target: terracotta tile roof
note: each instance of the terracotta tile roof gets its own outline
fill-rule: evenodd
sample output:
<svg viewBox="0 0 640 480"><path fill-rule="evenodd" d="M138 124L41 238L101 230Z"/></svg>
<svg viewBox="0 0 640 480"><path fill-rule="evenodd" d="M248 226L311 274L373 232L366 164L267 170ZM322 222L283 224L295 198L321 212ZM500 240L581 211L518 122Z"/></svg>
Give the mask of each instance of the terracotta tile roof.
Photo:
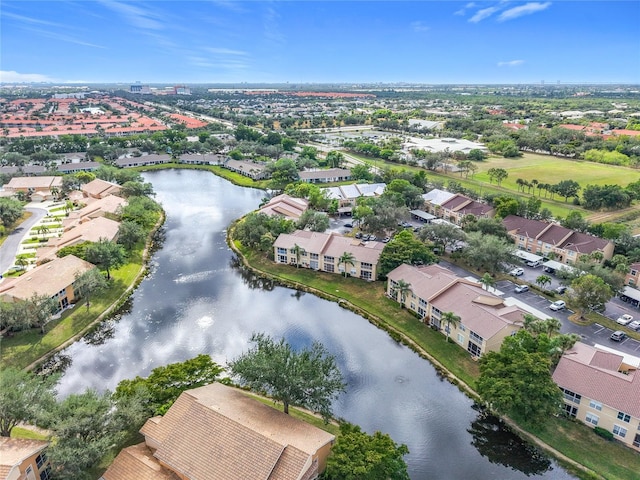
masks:
<svg viewBox="0 0 640 480"><path fill-rule="evenodd" d="M19 465L25 460L31 456L39 452L48 446L48 442L44 441L12 438L8 437L0 437L0 479L6 479L12 468Z"/></svg>
<svg viewBox="0 0 640 480"><path fill-rule="evenodd" d="M180 476L195 480L244 480L249 479L298 480L312 464L311 458L319 449L332 442L335 437L302 421L297 420L251 398L239 390L215 383L183 393L165 415L148 420L141 430L149 447L157 449L153 455Z"/></svg>
<svg viewBox="0 0 640 480"><path fill-rule="evenodd" d="M69 255L61 258L56 258L50 262L39 266L14 279L7 280L0 285L0 296L7 295L13 298L25 300L30 298L35 294L52 296L73 283L75 279L76 273L81 274L94 268L94 265L72 255Z"/></svg>
<svg viewBox="0 0 640 480"><path fill-rule="evenodd" d="M514 215L509 215L503 219L503 224L508 232L534 239L538 237L550 224L540 221L527 219Z"/></svg>
<svg viewBox="0 0 640 480"><path fill-rule="evenodd" d="M62 176L33 176L31 177L13 177L4 188L13 190L22 189L47 190L53 187L61 188L62 184Z"/></svg>
<svg viewBox="0 0 640 480"><path fill-rule="evenodd" d="M57 237L50 238L46 245L48 247L55 247L56 251L64 247L87 241L96 242L101 239L114 240L116 237L119 229L120 223L105 217L97 217L71 228L63 233L61 237ZM36 250L37 258L41 258L40 252Z"/></svg>
<svg viewBox="0 0 640 480"><path fill-rule="evenodd" d="M579 342L563 356L553 374L553 379L559 386L604 404L612 408L640 419L640 374L639 370L631 370L627 375L617 371L614 366L621 357L617 355L598 351L595 347Z"/></svg>
<svg viewBox="0 0 640 480"><path fill-rule="evenodd" d="M180 480L175 474L162 466L154 456L150 449L143 443L123 449L117 456L104 474L102 476L100 480Z"/></svg>
<svg viewBox="0 0 640 480"><path fill-rule="evenodd" d="M259 210L260 212L270 216L277 215L282 215L287 218L295 220L298 220L308 207L308 203L305 199L293 197L285 194L282 194L270 199L268 203L262 206Z"/></svg>
<svg viewBox="0 0 640 480"><path fill-rule="evenodd" d="M118 194L121 189L120 185L97 178L82 186L81 189L84 193L90 196L105 196L108 194Z"/></svg>

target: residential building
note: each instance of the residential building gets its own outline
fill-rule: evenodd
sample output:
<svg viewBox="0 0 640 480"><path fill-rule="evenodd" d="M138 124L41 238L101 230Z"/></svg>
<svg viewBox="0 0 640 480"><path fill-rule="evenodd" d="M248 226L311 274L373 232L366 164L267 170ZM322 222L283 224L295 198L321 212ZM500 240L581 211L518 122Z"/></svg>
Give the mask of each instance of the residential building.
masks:
<svg viewBox="0 0 640 480"><path fill-rule="evenodd" d="M229 158L227 158L222 166L230 170L253 179L256 180L267 178L268 174L265 164L244 160L236 160Z"/></svg>
<svg viewBox="0 0 640 480"><path fill-rule="evenodd" d="M300 181L308 183L323 183L347 181L351 179L351 171L347 169L335 168L329 169L319 169L303 171L299 173Z"/></svg>
<svg viewBox="0 0 640 480"><path fill-rule="evenodd" d="M640 285L640 262L635 262L630 265L629 270L625 277L625 284L627 285L636 287Z"/></svg>
<svg viewBox="0 0 640 480"><path fill-rule="evenodd" d="M446 191L438 189L433 189L428 193L421 195L425 203L424 208L427 212L437 216L441 216L442 204L454 197L457 194Z"/></svg>
<svg viewBox="0 0 640 480"><path fill-rule="evenodd" d="M97 178L86 184L82 185L81 190L86 197L90 197L96 199L100 199L110 195L119 195L121 190L121 186L115 183L110 182Z"/></svg>
<svg viewBox="0 0 640 480"><path fill-rule="evenodd" d="M613 257L614 247L613 242L587 234L574 231L556 224L533 220L513 215L509 215L503 219L503 223L509 235L514 239L516 246L520 249L546 257L552 252L555 256L555 261L569 265L575 263L581 255L589 255L599 252L604 260L609 260Z"/></svg>
<svg viewBox="0 0 640 480"><path fill-rule="evenodd" d="M127 205L127 200L121 197L114 195L109 195L99 199L85 198L86 206L78 210L70 212L66 218L62 222L64 230L68 230L73 227L81 223L84 223L92 219L104 216L111 217L117 215L119 211Z"/></svg>
<svg viewBox="0 0 640 480"><path fill-rule="evenodd" d="M37 440L21 439L6 437L0 437L0 480L37 480L35 479L48 480L50 477L50 463L47 458L45 450L48 445L48 442Z"/></svg>
<svg viewBox="0 0 640 480"><path fill-rule="evenodd" d="M449 330L450 337L473 356L478 357L489 351L498 351L504 338L514 334L522 328L525 311L514 305L506 305L503 299L485 290L476 282L459 277L449 270L438 265L419 267L403 264L388 274L387 295L415 313L433 328L445 333ZM461 318L457 325L448 325L441 320L443 312L452 312ZM409 284L409 290L402 295L397 287L402 280Z"/></svg>
<svg viewBox="0 0 640 480"><path fill-rule="evenodd" d="M60 191L62 184L62 176L26 176L24 177L14 177L3 187L5 191L15 194L19 192L23 192L30 195L36 195L38 200L51 199L54 197L53 192L56 190Z"/></svg>
<svg viewBox="0 0 640 480"><path fill-rule="evenodd" d="M74 287L75 277L97 267L92 264L72 255L56 258L27 272L20 277L5 279L0 285L0 300L8 302L15 302L27 300L36 295L45 295L56 300L58 304L58 311L65 309L76 301L76 293Z"/></svg>
<svg viewBox="0 0 640 480"><path fill-rule="evenodd" d="M250 397L240 390L216 383L183 392L164 416L149 419L140 431L145 436L145 442L122 451L99 480L172 480L177 479L236 480L258 479L273 480L314 480L323 472L335 437L325 431L285 414Z"/></svg>
<svg viewBox="0 0 640 480"><path fill-rule="evenodd" d="M274 244L274 258L276 263L293 265L333 273L345 273L345 268L349 275L367 280L375 280L377 276L377 266L384 244L376 241L366 242L332 233L328 234L324 233L298 230L291 234L280 234ZM338 260L347 252L354 257L353 263L343 264Z"/></svg>
<svg viewBox="0 0 640 480"><path fill-rule="evenodd" d="M102 239L113 241L117 239L120 223L102 216L98 216L83 223L78 224L67 230L59 237L53 237L49 239L46 245L36 250L36 263L41 263L55 258L56 252L65 247L79 244L85 242L97 242Z"/></svg>
<svg viewBox="0 0 640 480"><path fill-rule="evenodd" d="M372 184L356 184L331 187L324 189L327 193L328 198L338 200L339 208L338 212L350 214L353 208L356 204L356 200L361 197L377 197L383 194L386 187L386 183L376 183Z"/></svg>
<svg viewBox="0 0 640 480"><path fill-rule="evenodd" d="M494 216L496 210L488 204L473 200L461 194L454 194L438 205L433 203L430 205L433 210L433 214L439 217L447 220L457 225L461 225L463 218L467 215L471 215L477 218L488 218ZM442 195L443 199L446 195Z"/></svg>
<svg viewBox="0 0 640 480"><path fill-rule="evenodd" d="M302 198L292 197L286 194L281 194L270 199L267 203L260 207L259 212L271 216L279 215L291 220L297 221L300 217L308 208L308 201Z"/></svg>
<svg viewBox="0 0 640 480"><path fill-rule="evenodd" d="M220 165L225 161L225 157L221 155L211 154L184 154L179 157L180 163L195 165Z"/></svg>
<svg viewBox="0 0 640 480"><path fill-rule="evenodd" d="M115 165L121 168L126 168L135 167L164 164L173 162L171 156L167 154L157 155L159 154L151 154L147 155L143 155L139 157L130 157L120 158L115 161Z"/></svg>
<svg viewBox="0 0 640 480"><path fill-rule="evenodd" d="M57 166L58 171L64 174L68 174L80 172L90 172L96 170L102 166L99 162L91 161L81 161L83 162L64 163Z"/></svg>
<svg viewBox="0 0 640 480"><path fill-rule="evenodd" d="M621 353L615 353L603 350L578 342L563 355L553 374L553 379L563 392L565 411L569 416L577 419L591 427L597 426L611 432L616 439L630 447L640 451L640 382L639 359L627 357Z"/></svg>

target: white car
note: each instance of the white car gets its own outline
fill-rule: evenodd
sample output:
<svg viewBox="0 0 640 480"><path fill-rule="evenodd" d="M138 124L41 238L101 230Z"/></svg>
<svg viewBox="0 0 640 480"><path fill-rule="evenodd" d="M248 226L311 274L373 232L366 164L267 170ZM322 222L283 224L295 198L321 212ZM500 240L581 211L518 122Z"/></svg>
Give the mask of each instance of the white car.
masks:
<svg viewBox="0 0 640 480"><path fill-rule="evenodd" d="M558 301L553 302L549 307L551 310L556 311L564 309L566 307L566 303L565 302L561 300L556 300Z"/></svg>
<svg viewBox="0 0 640 480"><path fill-rule="evenodd" d="M640 321L632 321L631 323L626 326L631 329L636 331L640 330Z"/></svg>
<svg viewBox="0 0 640 480"><path fill-rule="evenodd" d="M630 324L633 320L633 316L632 316L628 314L623 314L623 315L619 317L616 321L618 324L626 326L626 325Z"/></svg>
<svg viewBox="0 0 640 480"><path fill-rule="evenodd" d="M514 276L520 276L524 274L524 269L520 267L519 267L512 269L509 273L509 275Z"/></svg>

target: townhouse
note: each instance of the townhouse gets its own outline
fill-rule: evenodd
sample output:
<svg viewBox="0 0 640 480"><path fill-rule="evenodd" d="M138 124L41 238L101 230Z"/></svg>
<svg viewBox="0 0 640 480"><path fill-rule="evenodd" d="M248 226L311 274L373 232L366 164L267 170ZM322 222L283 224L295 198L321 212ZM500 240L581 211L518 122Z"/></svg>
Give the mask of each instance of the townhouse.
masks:
<svg viewBox="0 0 640 480"><path fill-rule="evenodd" d="M56 300L59 312L76 302L77 293L74 288L74 282L78 276L97 267L92 264L72 255L60 258L56 258L27 272L19 277L7 279L0 284L0 300L8 302L17 302L30 299L35 295L45 295Z"/></svg>
<svg viewBox="0 0 640 480"><path fill-rule="evenodd" d="M351 180L351 171L346 169L336 168L329 169L318 169L302 171L299 174L300 181L307 183L320 183L339 182Z"/></svg>
<svg viewBox="0 0 640 480"><path fill-rule="evenodd" d="M559 225L525 218L513 215L509 215L503 219L503 223L508 233L514 240L516 245L519 249L545 257L553 253L557 262L570 265L576 262L581 255L590 255L596 252L601 254L603 260L609 260L613 257L614 247L613 242L587 234L574 231Z"/></svg>
<svg viewBox="0 0 640 480"><path fill-rule="evenodd" d="M217 383L183 392L163 417L149 418L140 431L145 439L143 443L124 449L99 480L135 480L146 479L167 480L192 478L236 480L256 479L275 480L315 480L324 470L335 436L259 402L237 389Z"/></svg>
<svg viewBox="0 0 640 480"><path fill-rule="evenodd" d="M377 269L379 258L384 246L382 242L364 242L350 237L346 237L333 233L328 234L324 233L298 230L291 234L280 234L274 244L274 259L276 263L293 265L331 273L341 273L367 280L375 280L377 276ZM346 254L351 257L352 261L344 263L339 260Z"/></svg>
<svg viewBox="0 0 640 480"><path fill-rule="evenodd" d="M357 199L361 197L377 197L383 194L386 187L386 183L376 183L372 184L356 184L330 187L323 189L327 194L328 198L332 200L338 200L339 209L338 210L339 213L351 213L352 209L356 204Z"/></svg>
<svg viewBox="0 0 640 480"><path fill-rule="evenodd" d="M563 393L565 411L570 417L575 418L591 427L599 427L611 432L617 440L634 449L640 451L640 374L638 370L640 361L636 358L626 357L621 354L603 350L579 342L564 354L553 374L553 379Z"/></svg>
<svg viewBox="0 0 640 480"><path fill-rule="evenodd" d="M121 191L121 186L115 183L110 182L97 178L81 186L81 190L85 197L89 197L95 199L101 199L111 195L119 195Z"/></svg>
<svg viewBox="0 0 640 480"><path fill-rule="evenodd" d="M5 480L34 480L38 478L46 480L50 478L51 474L51 468L45 450L48 445L47 441L23 439L4 437L0 437L0 479Z"/></svg>
<svg viewBox="0 0 640 480"><path fill-rule="evenodd" d="M523 316L526 312L517 306L506 304L503 299L485 290L477 283L457 276L449 270L438 265L419 267L403 264L388 274L387 295L417 314L423 321L437 330L449 335L451 339L467 350L473 357L478 357L489 351L498 351L505 337L515 334L523 325ZM452 312L461 318L458 324L447 325L441 315L446 312Z"/></svg>
<svg viewBox="0 0 640 480"><path fill-rule="evenodd" d="M270 199L267 203L260 207L259 212L271 216L279 215L291 220L297 221L300 217L308 208L308 201L302 198L292 197L286 194L281 194Z"/></svg>

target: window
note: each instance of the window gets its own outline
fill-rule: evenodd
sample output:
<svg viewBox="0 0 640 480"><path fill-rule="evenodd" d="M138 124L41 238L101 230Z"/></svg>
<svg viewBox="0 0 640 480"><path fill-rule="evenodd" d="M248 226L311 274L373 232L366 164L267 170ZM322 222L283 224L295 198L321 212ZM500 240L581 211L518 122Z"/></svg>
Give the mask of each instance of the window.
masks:
<svg viewBox="0 0 640 480"><path fill-rule="evenodd" d="M458 343L462 345L464 341L464 336L460 333L458 333L457 336Z"/></svg>
<svg viewBox="0 0 640 480"><path fill-rule="evenodd" d="M329 263L333 264L335 262L335 258L332 256L324 256L324 260L325 264Z"/></svg>
<svg viewBox="0 0 640 480"><path fill-rule="evenodd" d="M466 330L465 326L461 323L459 323L458 328L460 331L465 332Z"/></svg>
<svg viewBox="0 0 640 480"><path fill-rule="evenodd" d="M437 308L434 306L432 306L432 314L433 314L439 318L441 315L441 311Z"/></svg>
<svg viewBox="0 0 640 480"><path fill-rule="evenodd" d="M36 459L36 464L38 469L41 469L44 464L45 464L47 460L46 453L42 452Z"/></svg>
<svg viewBox="0 0 640 480"><path fill-rule="evenodd" d="M327 272L334 273L335 271L334 264L332 263L325 263L324 268L325 271Z"/></svg>
<svg viewBox="0 0 640 480"><path fill-rule="evenodd" d="M361 262L361 269L370 270L372 270L372 266L373 266L371 263Z"/></svg>
<svg viewBox="0 0 640 480"><path fill-rule="evenodd" d="M360 279L361 278L367 280L371 280L372 278L372 273L369 271L361 271Z"/></svg>
<svg viewBox="0 0 640 480"><path fill-rule="evenodd" d="M427 305L427 303L424 299L420 298L419 301L419 305L424 308L426 309Z"/></svg>
<svg viewBox="0 0 640 480"><path fill-rule="evenodd" d="M581 395L573 392L566 389L560 388L564 395L564 398L569 401L580 405Z"/></svg>
<svg viewBox="0 0 640 480"><path fill-rule="evenodd" d="M587 413L585 420L586 422L596 426L598 425L599 417L589 412L590 413Z"/></svg>
<svg viewBox="0 0 640 480"><path fill-rule="evenodd" d="M424 309L425 308L419 307L417 311L421 318L424 318L426 315L426 310Z"/></svg>
<svg viewBox="0 0 640 480"><path fill-rule="evenodd" d="M614 425L613 430L613 434L622 438L624 438L625 437L627 433L627 429L623 427L618 425Z"/></svg>
<svg viewBox="0 0 640 480"><path fill-rule="evenodd" d="M589 406L589 407L599 411L603 410L602 409L602 404L593 400L591 400Z"/></svg>
<svg viewBox="0 0 640 480"><path fill-rule="evenodd" d="M483 338L474 332L472 331L471 330L469 335L471 340L472 340L477 343L482 344L483 340Z"/></svg>
<svg viewBox="0 0 640 480"><path fill-rule="evenodd" d="M277 249L277 253L280 255L285 255L287 254L287 250L286 248L278 247Z"/></svg>
<svg viewBox="0 0 640 480"><path fill-rule="evenodd" d="M468 352L475 357L479 357L481 354L481 347L470 341L467 348Z"/></svg>
<svg viewBox="0 0 640 480"><path fill-rule="evenodd" d="M574 406L565 404L564 407L564 411L566 415L570 417L575 418L577 415L578 408Z"/></svg>
<svg viewBox="0 0 640 480"><path fill-rule="evenodd" d="M640 434L636 434L633 442L633 446L638 447L640 447Z"/></svg>
<svg viewBox="0 0 640 480"><path fill-rule="evenodd" d="M310 259L313 260L317 260L319 259L319 255L316 253L311 253L310 255Z"/></svg>
<svg viewBox="0 0 640 480"><path fill-rule="evenodd" d="M51 467L48 465L45 469L40 472L40 480L50 480L51 476Z"/></svg>
<svg viewBox="0 0 640 480"><path fill-rule="evenodd" d="M630 415L623 412L618 412L617 418L627 423L631 422L630 421Z"/></svg>
<svg viewBox="0 0 640 480"><path fill-rule="evenodd" d="M278 263L287 263L287 256L285 255L278 255Z"/></svg>

